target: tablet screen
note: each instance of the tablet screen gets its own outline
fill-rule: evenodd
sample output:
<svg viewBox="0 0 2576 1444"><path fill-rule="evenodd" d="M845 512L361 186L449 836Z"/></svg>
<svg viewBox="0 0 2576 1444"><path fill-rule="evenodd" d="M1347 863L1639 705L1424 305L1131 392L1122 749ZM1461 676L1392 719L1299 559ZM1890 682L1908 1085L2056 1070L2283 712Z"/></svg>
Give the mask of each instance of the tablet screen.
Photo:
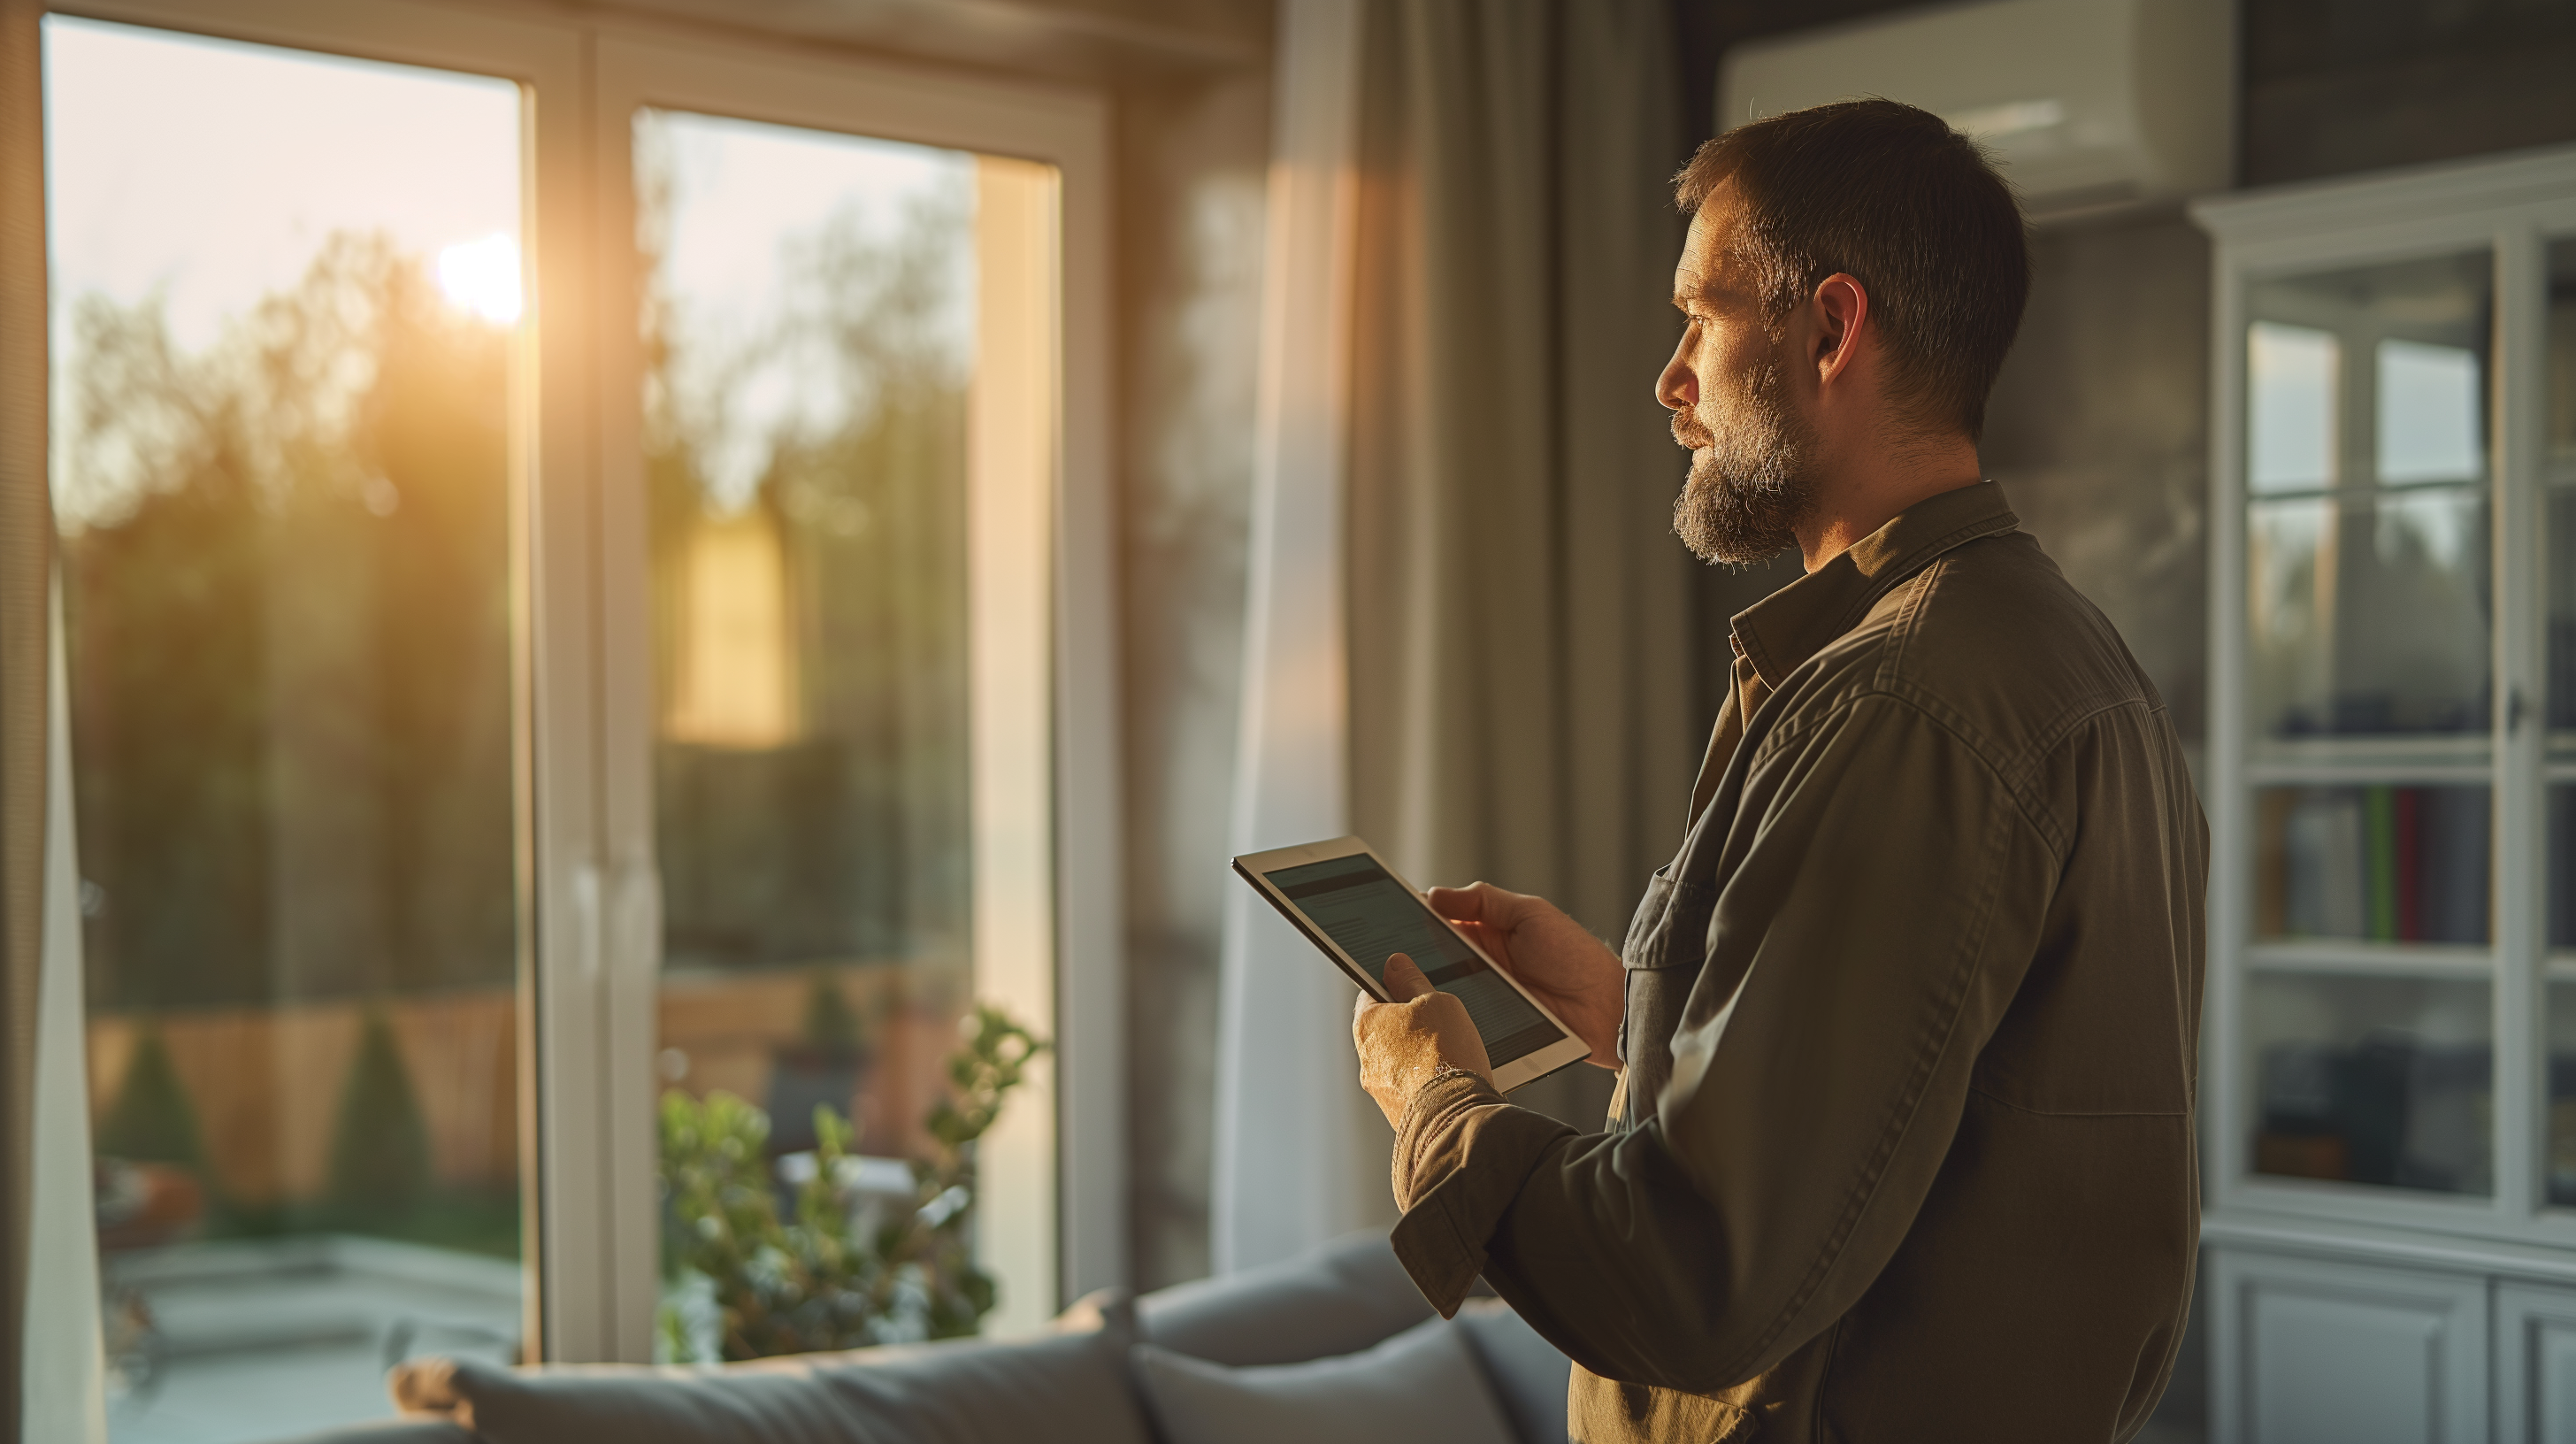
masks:
<svg viewBox="0 0 2576 1444"><path fill-rule="evenodd" d="M1437 989L1460 998L1485 1043L1490 1061L1496 1068L1555 1043L1562 1034L1414 894L1366 853L1269 871L1265 878L1383 986L1383 964L1391 953L1406 953Z"/></svg>

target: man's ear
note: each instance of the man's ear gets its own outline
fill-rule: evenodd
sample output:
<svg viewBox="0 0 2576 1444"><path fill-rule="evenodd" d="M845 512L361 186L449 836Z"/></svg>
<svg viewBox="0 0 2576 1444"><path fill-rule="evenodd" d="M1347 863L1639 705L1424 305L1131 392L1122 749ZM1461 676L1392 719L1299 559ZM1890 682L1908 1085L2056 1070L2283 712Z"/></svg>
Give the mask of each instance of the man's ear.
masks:
<svg viewBox="0 0 2576 1444"><path fill-rule="evenodd" d="M1829 385L1850 369L1869 326L1869 297L1860 282L1849 274L1838 272L1820 281L1812 298L1818 324L1812 359L1819 385Z"/></svg>

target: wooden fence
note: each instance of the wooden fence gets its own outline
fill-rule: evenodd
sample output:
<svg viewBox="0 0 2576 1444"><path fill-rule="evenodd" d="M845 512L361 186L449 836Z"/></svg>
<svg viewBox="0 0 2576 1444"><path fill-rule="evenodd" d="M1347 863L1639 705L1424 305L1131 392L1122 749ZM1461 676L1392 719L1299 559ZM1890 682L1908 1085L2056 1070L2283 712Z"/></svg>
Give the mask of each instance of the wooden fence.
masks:
<svg viewBox="0 0 2576 1444"><path fill-rule="evenodd" d="M256 1205L313 1200L324 1187L350 1069L370 1013L382 1015L390 1027L427 1127L434 1175L443 1187L485 1190L512 1187L519 1164L519 1066L515 994L498 988L368 1001L335 1001L136 1015L93 1015L88 1028L88 1067L94 1121L113 1107L146 1029L157 1029L194 1114L214 1189L238 1203ZM801 1045L816 975L807 969L674 977L660 991L658 1076L634 1081L642 1089L726 1090L767 1106L778 1061ZM944 1061L957 1045L961 999L915 997L904 969L857 967L837 970L837 985L868 1026L868 1061L856 1097L844 1102L861 1126L861 1152L916 1157L931 1146L923 1120L944 1087Z"/></svg>

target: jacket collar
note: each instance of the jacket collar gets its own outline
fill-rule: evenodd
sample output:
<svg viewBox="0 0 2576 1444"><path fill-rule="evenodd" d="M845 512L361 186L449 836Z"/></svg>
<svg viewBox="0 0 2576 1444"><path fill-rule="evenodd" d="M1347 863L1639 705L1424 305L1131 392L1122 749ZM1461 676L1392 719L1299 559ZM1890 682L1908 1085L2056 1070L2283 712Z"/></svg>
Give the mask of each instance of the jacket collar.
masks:
<svg viewBox="0 0 2576 1444"><path fill-rule="evenodd" d="M1785 586L1733 618L1731 638L1736 653L1750 662L1768 688L1776 690L1790 673L1858 623L1882 595L1948 551L1964 543L2014 530L2019 524L1997 484L1986 480L1933 496L1908 509L1818 569Z"/></svg>

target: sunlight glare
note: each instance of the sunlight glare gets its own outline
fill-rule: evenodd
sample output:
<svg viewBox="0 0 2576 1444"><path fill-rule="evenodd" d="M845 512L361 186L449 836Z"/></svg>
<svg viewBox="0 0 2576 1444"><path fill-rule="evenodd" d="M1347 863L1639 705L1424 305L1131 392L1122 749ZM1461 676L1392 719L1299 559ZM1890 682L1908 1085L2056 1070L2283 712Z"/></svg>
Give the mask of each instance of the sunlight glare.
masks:
<svg viewBox="0 0 2576 1444"><path fill-rule="evenodd" d="M494 324L515 324L522 311L520 247L509 235L495 233L479 239L448 246L439 253L437 270L440 287L452 303Z"/></svg>

